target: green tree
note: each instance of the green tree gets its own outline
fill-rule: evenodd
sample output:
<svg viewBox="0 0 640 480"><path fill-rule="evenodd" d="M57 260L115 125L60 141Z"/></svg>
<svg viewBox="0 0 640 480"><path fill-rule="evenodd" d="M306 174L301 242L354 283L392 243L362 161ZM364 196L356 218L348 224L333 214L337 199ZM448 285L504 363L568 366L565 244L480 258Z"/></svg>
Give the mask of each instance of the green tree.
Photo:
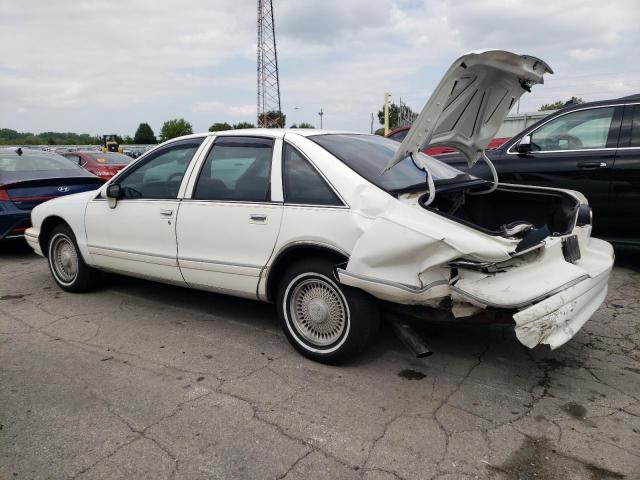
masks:
<svg viewBox="0 0 640 480"><path fill-rule="evenodd" d="M389 104L389 128L394 129L405 125L411 123L416 115L408 106L403 104L400 106L394 103ZM378 115L379 123L384 126L384 107L379 110Z"/></svg>
<svg viewBox="0 0 640 480"><path fill-rule="evenodd" d="M544 104L540 107L539 111L555 110L563 108L566 105L585 103L581 97L572 96L570 100L565 102L561 100L548 104Z"/></svg>
<svg viewBox="0 0 640 480"><path fill-rule="evenodd" d="M286 115L281 112L277 111L269 111L259 115L258 120L258 126L264 128L283 128L286 123Z"/></svg>
<svg viewBox="0 0 640 480"><path fill-rule="evenodd" d="M216 122L218 123L214 123L209 129L209 132L216 132L221 131L230 130L233 128L232 127L229 123L225 122L219 123L221 122Z"/></svg>
<svg viewBox="0 0 640 480"><path fill-rule="evenodd" d="M304 128L311 129L315 129L315 126L307 122L302 122L296 127L299 128Z"/></svg>
<svg viewBox="0 0 640 480"><path fill-rule="evenodd" d="M129 135L125 135L123 138L123 144L125 144L130 145L135 143L134 140L134 138Z"/></svg>
<svg viewBox="0 0 640 480"><path fill-rule="evenodd" d="M140 123L135 133L133 143L138 144L154 144L158 142L153 131L148 123Z"/></svg>
<svg viewBox="0 0 640 480"><path fill-rule="evenodd" d="M193 134L193 129L191 124L182 118L178 119L173 119L165 121L161 129L160 135L161 141L165 141L174 138L185 135Z"/></svg>
<svg viewBox="0 0 640 480"><path fill-rule="evenodd" d="M374 133L375 135L384 136L384 128L381 128L377 129Z"/></svg>
<svg viewBox="0 0 640 480"><path fill-rule="evenodd" d="M240 122L238 123L233 125L233 129L246 129L255 128L255 126L253 123L247 122Z"/></svg>

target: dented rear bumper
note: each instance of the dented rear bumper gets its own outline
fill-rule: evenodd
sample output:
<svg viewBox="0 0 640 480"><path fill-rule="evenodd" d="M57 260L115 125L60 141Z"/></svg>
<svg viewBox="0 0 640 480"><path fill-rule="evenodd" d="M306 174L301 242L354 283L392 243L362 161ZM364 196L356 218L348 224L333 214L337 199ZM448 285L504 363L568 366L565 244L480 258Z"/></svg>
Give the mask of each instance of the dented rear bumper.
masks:
<svg viewBox="0 0 640 480"><path fill-rule="evenodd" d="M608 243L597 239L590 239L586 258L591 260L590 275L581 281L541 301L519 311L513 317L516 324L515 330L518 340L530 349L539 344L546 344L555 349L570 340L596 311L604 301L608 290L608 281L614 261L614 254L612 246Z"/></svg>
<svg viewBox="0 0 640 480"><path fill-rule="evenodd" d="M515 259L502 270L492 273L460 269L456 274L448 266L435 266L425 271L415 273L416 278L429 278L414 285L383 278L384 269L371 269L366 273L350 271L349 267L337 270L338 279L344 284L361 289L380 299L406 305L420 305L435 308L451 304L453 317L466 317L480 313L487 309L515 312L513 316L517 338L525 345L532 348L539 344L547 344L552 348L557 348L572 338L603 302L607 292L607 284L614 260L613 249L610 244L601 240L589 238L590 231L584 231L580 236L581 259L574 263L564 261L561 238L548 239L545 246L536 253L534 259ZM358 264L358 259L352 263Z"/></svg>

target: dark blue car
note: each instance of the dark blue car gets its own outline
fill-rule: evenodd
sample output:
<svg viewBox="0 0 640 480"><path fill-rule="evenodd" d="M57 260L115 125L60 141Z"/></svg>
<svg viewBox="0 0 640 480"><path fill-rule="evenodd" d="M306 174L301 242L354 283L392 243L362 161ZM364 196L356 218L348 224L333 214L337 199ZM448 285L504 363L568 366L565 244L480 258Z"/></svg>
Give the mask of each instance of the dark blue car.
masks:
<svg viewBox="0 0 640 480"><path fill-rule="evenodd" d="M30 225L30 213L35 206L47 200L61 196L97 189L105 182L67 159L57 154L35 150L16 148L2 148L0 152L0 240L22 237L25 231Z"/></svg>

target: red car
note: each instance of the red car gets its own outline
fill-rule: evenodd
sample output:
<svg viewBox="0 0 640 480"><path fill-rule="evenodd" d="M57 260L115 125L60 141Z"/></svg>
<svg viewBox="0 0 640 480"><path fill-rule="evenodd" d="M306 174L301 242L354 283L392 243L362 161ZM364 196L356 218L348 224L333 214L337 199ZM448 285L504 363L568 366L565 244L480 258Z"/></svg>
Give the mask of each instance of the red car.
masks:
<svg viewBox="0 0 640 480"><path fill-rule="evenodd" d="M400 127L389 132L386 137L397 141L402 142L406 136L410 128L410 124L406 126ZM425 154L432 156L448 153L458 152L454 149L449 147L434 147L424 150ZM492 150L498 148L508 141L511 137L505 137L503 138L494 138L489 144L487 148L488 150Z"/></svg>
<svg viewBox="0 0 640 480"><path fill-rule="evenodd" d="M134 160L130 157L123 154L112 152L108 152L104 153L99 151L74 151L70 152L62 153L63 156L73 161L87 170L104 180L108 180Z"/></svg>

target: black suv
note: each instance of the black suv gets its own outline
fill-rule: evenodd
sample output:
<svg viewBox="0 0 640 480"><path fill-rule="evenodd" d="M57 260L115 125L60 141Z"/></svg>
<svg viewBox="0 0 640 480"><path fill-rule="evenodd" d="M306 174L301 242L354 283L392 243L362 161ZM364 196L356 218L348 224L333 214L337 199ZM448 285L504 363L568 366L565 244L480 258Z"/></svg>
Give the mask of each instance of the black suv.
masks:
<svg viewBox="0 0 640 480"><path fill-rule="evenodd" d="M501 183L525 184L577 190L586 196L593 210L594 235L616 243L640 244L640 94L613 100L571 105L557 111L526 129L498 148L487 152L498 172ZM437 158L462 170L468 170L465 159L457 153L439 155ZM491 175L485 163L481 159L469 172L481 178L491 179Z"/></svg>

